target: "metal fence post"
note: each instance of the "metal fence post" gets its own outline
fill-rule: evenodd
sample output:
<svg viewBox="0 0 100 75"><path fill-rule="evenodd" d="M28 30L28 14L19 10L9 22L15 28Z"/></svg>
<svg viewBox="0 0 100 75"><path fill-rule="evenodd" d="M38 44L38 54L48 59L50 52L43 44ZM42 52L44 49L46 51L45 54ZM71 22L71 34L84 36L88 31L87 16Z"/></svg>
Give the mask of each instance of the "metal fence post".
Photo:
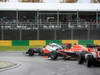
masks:
<svg viewBox="0 0 100 75"><path fill-rule="evenodd" d="M59 10L57 10L57 25L55 26L54 35L54 40L58 39L57 38L57 31L56 27L60 26L59 25Z"/></svg>
<svg viewBox="0 0 100 75"><path fill-rule="evenodd" d="M16 13L16 20L17 24L16 24L18 28L19 24L19 12L17 8ZM22 26L20 26L19 33L19 40L22 40L22 29L21 31Z"/></svg>
<svg viewBox="0 0 100 75"><path fill-rule="evenodd" d="M2 22L1 27L1 40L4 40L4 28L3 30L4 27Z"/></svg>
<svg viewBox="0 0 100 75"><path fill-rule="evenodd" d="M37 27L37 40L39 40L39 10L37 10L37 23L36 21Z"/></svg>
<svg viewBox="0 0 100 75"><path fill-rule="evenodd" d="M96 26L97 24L96 28L100 27L99 26L98 21L99 17L98 10L97 8L96 15Z"/></svg>

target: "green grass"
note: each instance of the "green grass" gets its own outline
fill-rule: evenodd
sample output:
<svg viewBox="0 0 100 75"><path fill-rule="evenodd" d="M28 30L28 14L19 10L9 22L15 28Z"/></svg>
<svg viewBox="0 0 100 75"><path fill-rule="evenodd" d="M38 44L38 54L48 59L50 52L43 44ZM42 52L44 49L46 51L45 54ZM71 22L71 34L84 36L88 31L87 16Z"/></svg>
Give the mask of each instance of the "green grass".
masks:
<svg viewBox="0 0 100 75"><path fill-rule="evenodd" d="M44 46L0 46L0 51L26 51L30 48L40 48ZM85 47L87 46L85 45L84 45Z"/></svg>
<svg viewBox="0 0 100 75"><path fill-rule="evenodd" d="M43 46L1 46L0 47L0 51L26 51L30 48L38 48L39 47L39 48Z"/></svg>

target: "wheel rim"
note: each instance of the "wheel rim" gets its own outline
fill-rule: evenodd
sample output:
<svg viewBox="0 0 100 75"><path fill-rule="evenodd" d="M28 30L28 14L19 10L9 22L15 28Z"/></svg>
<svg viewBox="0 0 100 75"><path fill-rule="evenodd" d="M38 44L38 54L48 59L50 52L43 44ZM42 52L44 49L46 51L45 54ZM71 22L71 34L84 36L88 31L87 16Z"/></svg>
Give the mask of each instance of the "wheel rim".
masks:
<svg viewBox="0 0 100 75"><path fill-rule="evenodd" d="M51 53L51 58L55 58L56 57L52 54Z"/></svg>

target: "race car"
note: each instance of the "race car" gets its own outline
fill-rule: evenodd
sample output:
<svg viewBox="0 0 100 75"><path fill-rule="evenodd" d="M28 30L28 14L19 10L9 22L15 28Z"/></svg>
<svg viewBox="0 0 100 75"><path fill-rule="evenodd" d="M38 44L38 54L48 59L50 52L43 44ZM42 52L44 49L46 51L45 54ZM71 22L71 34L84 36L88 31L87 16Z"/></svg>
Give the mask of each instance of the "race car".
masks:
<svg viewBox="0 0 100 75"><path fill-rule="evenodd" d="M98 45L90 45L92 46L88 46L88 50L86 51L82 51L80 54L78 62L80 64L84 64L85 63L87 67L89 67L99 64L100 66L100 46Z"/></svg>
<svg viewBox="0 0 100 75"><path fill-rule="evenodd" d="M65 59L78 59L79 55L81 51L87 51L87 48L82 45L73 45L73 47L69 48L62 49L58 49L54 51L53 50L50 54L49 52L49 57L53 60L55 60L59 57L63 57ZM68 44L68 46L69 46L69 45ZM66 45L66 47L67 47L67 46Z"/></svg>
<svg viewBox="0 0 100 75"><path fill-rule="evenodd" d="M50 52L55 51L59 49L63 49L64 48L60 45L56 43L52 43L48 45L47 45L43 48L42 49L42 54L47 55L49 55L49 53L52 53Z"/></svg>
<svg viewBox="0 0 100 75"><path fill-rule="evenodd" d="M27 52L25 53L28 54L30 56L32 56L37 53L39 55L41 55L41 49L43 48L29 48Z"/></svg>
<svg viewBox="0 0 100 75"><path fill-rule="evenodd" d="M62 49L64 48L60 45L56 43L51 43L47 45L42 48L29 48L29 50L25 53L28 54L30 55L28 56L32 56L36 53L39 55L49 55L47 54L51 53L51 51L54 51L58 49Z"/></svg>

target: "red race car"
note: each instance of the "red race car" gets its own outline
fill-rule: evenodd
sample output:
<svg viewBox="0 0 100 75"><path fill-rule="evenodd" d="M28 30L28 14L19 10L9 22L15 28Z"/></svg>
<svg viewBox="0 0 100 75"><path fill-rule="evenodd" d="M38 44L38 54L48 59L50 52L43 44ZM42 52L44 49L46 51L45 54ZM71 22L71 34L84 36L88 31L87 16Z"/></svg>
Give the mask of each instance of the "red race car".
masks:
<svg viewBox="0 0 100 75"><path fill-rule="evenodd" d="M80 56L78 62L79 64L83 64L86 63L86 66L89 67L96 65L98 65L99 64L100 66L100 46L98 45L93 45L95 46L91 45L93 46L89 46L87 51L82 51L80 54Z"/></svg>
<svg viewBox="0 0 100 75"><path fill-rule="evenodd" d="M81 51L87 51L87 48L82 45L73 45L70 49L69 44L67 48L67 46L63 49L58 49L54 51L53 50L50 54L49 52L49 57L53 60L55 60L59 57L63 57L65 59L74 59L78 58Z"/></svg>

